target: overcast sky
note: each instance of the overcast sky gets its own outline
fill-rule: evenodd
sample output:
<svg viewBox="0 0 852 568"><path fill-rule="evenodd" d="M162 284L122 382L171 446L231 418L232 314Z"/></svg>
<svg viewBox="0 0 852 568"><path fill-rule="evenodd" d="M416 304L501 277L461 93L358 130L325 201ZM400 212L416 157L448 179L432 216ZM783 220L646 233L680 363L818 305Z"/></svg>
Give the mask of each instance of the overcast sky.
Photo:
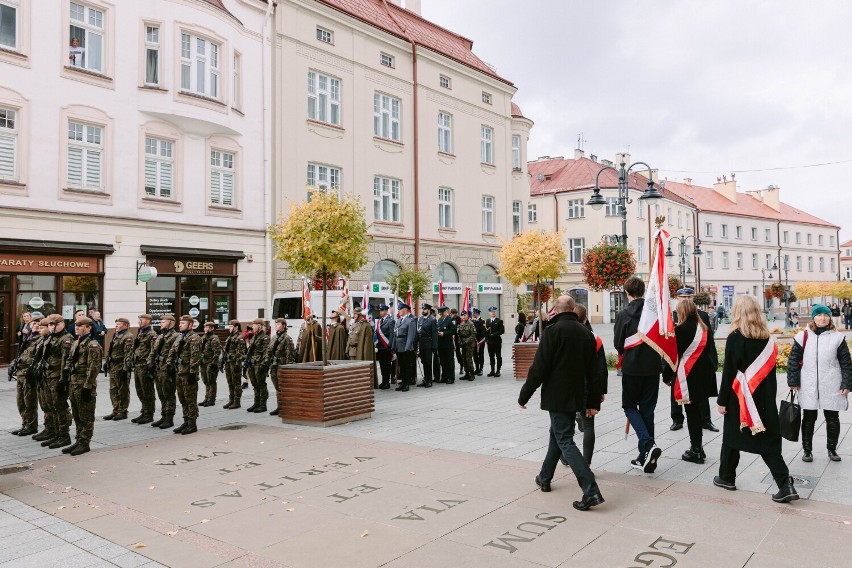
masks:
<svg viewBox="0 0 852 568"><path fill-rule="evenodd" d="M790 0L654 0L423 0L423 16L473 40L475 53L518 87L515 100L534 124L529 145L529 156L571 156L582 131L586 153L613 160L615 153L629 149L634 161L645 161L670 179L693 178L693 183L711 187L717 176L736 171L740 192L778 184L783 201L841 226L841 239L852 239L852 190L852 75L849 42L852 2L837 0L810 3ZM817 167L778 169L840 161L845 163Z"/></svg>

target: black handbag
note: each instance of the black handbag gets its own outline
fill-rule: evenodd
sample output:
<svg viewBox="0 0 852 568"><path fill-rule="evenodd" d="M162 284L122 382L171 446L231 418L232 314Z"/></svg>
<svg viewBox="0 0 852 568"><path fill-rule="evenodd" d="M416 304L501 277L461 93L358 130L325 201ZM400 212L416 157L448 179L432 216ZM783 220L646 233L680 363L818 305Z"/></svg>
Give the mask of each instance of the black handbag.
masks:
<svg viewBox="0 0 852 568"><path fill-rule="evenodd" d="M791 389L788 396L789 400L785 399L780 401L779 416L781 437L796 443L799 439L799 435L801 424L801 408L795 401L795 392Z"/></svg>

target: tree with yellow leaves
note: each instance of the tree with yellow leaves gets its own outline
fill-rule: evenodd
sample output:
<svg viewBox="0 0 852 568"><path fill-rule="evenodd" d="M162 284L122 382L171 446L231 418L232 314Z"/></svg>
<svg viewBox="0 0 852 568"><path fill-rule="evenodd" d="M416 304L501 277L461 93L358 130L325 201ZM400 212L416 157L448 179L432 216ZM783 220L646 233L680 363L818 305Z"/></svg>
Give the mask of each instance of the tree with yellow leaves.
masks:
<svg viewBox="0 0 852 568"><path fill-rule="evenodd" d="M270 237L276 245L275 258L287 263L294 273L309 277L318 274L324 279L339 273L345 276L360 269L367 261L367 248L370 241L365 209L355 195L339 197L335 193L315 192L310 201L293 204L286 219L281 214L278 224L269 227ZM326 287L323 290L322 324L324 332L322 341L323 365L327 365L325 339Z"/></svg>

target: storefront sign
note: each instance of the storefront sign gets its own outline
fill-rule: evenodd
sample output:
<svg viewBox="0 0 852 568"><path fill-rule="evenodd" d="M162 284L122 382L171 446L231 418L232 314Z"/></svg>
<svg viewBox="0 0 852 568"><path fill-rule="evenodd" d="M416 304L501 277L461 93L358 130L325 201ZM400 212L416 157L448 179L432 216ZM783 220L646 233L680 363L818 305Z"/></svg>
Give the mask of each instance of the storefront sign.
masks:
<svg viewBox="0 0 852 568"><path fill-rule="evenodd" d="M724 285L722 286L723 292L723 296L733 296L734 294L734 286L732 285Z"/></svg>
<svg viewBox="0 0 852 568"><path fill-rule="evenodd" d="M43 307L45 302L44 301L41 297L36 296L32 298L31 298L28 304L32 308L37 310L42 308Z"/></svg>
<svg viewBox="0 0 852 568"><path fill-rule="evenodd" d="M451 294L455 295L462 294L464 290L464 286L460 283L451 283L443 282L442 284L443 294ZM433 286L433 294L439 294L439 283L434 281Z"/></svg>
<svg viewBox="0 0 852 568"><path fill-rule="evenodd" d="M370 282L370 290L372 294L388 294L392 293L390 285L386 282Z"/></svg>
<svg viewBox="0 0 852 568"><path fill-rule="evenodd" d="M175 301L174 297L153 296L148 296L148 313L152 316L154 325L159 325L162 316L168 314L175 315Z"/></svg>
<svg viewBox="0 0 852 568"><path fill-rule="evenodd" d="M0 273L50 273L73 274L90 274L100 272L98 257L56 256L20 253L0 252Z"/></svg>
<svg viewBox="0 0 852 568"><path fill-rule="evenodd" d="M160 275L213 275L232 276L236 275L236 261L218 260L212 260L193 258L164 258L152 259L148 258L149 262L155 267Z"/></svg>
<svg viewBox="0 0 852 568"><path fill-rule="evenodd" d="M188 299L190 305L195 306L199 305L200 300L198 296L194 295ZM194 313L193 316L194 318Z"/></svg>
<svg viewBox="0 0 852 568"><path fill-rule="evenodd" d="M195 318L199 315L200 311L196 308L194 307L189 310L189 315Z"/></svg>
<svg viewBox="0 0 852 568"><path fill-rule="evenodd" d="M502 294L503 290L503 285L500 283L477 283L477 294Z"/></svg>

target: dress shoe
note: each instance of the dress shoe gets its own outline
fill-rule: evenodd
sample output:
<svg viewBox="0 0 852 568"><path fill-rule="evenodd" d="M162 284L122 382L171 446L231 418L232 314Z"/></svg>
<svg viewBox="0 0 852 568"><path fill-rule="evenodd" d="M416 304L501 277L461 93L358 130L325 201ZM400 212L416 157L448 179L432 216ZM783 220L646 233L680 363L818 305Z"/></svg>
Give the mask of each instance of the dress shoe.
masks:
<svg viewBox="0 0 852 568"><path fill-rule="evenodd" d="M499 377L501 376L499 371L495 373L494 376L495 377Z"/></svg>
<svg viewBox="0 0 852 568"><path fill-rule="evenodd" d="M68 453L72 456L77 456L86 453L90 451L89 442L81 442L71 451Z"/></svg>
<svg viewBox="0 0 852 568"><path fill-rule="evenodd" d="M583 497L582 500L573 502L573 507L580 511L586 511L592 507L597 506L605 502L605 500L600 493L592 495Z"/></svg>
<svg viewBox="0 0 852 568"><path fill-rule="evenodd" d="M174 425L173 419L170 417L164 419L162 423L160 424L159 428L165 430L173 427Z"/></svg>
<svg viewBox="0 0 852 568"><path fill-rule="evenodd" d="M772 500L777 503L785 503L800 499L799 496L794 486L792 477L789 477L781 486L778 492L772 495Z"/></svg>
<svg viewBox="0 0 852 568"><path fill-rule="evenodd" d="M730 491L734 491L737 489L734 481L729 482L724 480L719 476L714 476L713 481L714 486L716 486Z"/></svg>
<svg viewBox="0 0 852 568"><path fill-rule="evenodd" d="M62 453L67 454L68 454L74 450L80 443L78 439L73 445L66 447L62 449Z"/></svg>
<svg viewBox="0 0 852 568"><path fill-rule="evenodd" d="M416 384L416 387L425 387L425 382L420 382L422 383Z"/></svg>
<svg viewBox="0 0 852 568"><path fill-rule="evenodd" d="M139 421L138 422L139 425L148 424L153 422L153 417L149 415L147 416L141 416Z"/></svg>
<svg viewBox="0 0 852 568"><path fill-rule="evenodd" d="M811 451L805 450L803 451L802 460L804 462L813 462L813 455Z"/></svg>
<svg viewBox="0 0 852 568"><path fill-rule="evenodd" d="M51 449L56 449L71 445L72 441L68 435L57 438L49 447Z"/></svg>
<svg viewBox="0 0 852 568"><path fill-rule="evenodd" d="M706 458L702 457L703 451L701 447L691 447L682 454L682 460L685 461L698 464L704 464Z"/></svg>
<svg viewBox="0 0 852 568"><path fill-rule="evenodd" d="M474 373L478 376L482 376L483 374L483 372L480 368L479 370Z"/></svg>
<svg viewBox="0 0 852 568"><path fill-rule="evenodd" d="M127 415L126 413L122 413L117 415L112 419L115 421L127 420Z"/></svg>
<svg viewBox="0 0 852 568"><path fill-rule="evenodd" d="M829 448L828 451L828 456L830 460L831 461L836 462L840 462L842 458L840 457L834 449Z"/></svg>
<svg viewBox="0 0 852 568"><path fill-rule="evenodd" d="M491 377L495 375L494 370L492 370L485 376L487 376Z"/></svg>
<svg viewBox="0 0 852 568"><path fill-rule="evenodd" d="M272 416L278 416L279 414L279 408L276 408L268 413Z"/></svg>
<svg viewBox="0 0 852 568"><path fill-rule="evenodd" d="M378 388L381 390L388 390L390 387L389 383L385 382L382 382L379 386Z"/></svg>
<svg viewBox="0 0 852 568"><path fill-rule="evenodd" d="M670 431L677 431L682 429L683 427L683 423L681 422L674 422L670 427Z"/></svg>
<svg viewBox="0 0 852 568"><path fill-rule="evenodd" d="M424 384L423 386L426 388L431 388L433 386L433 382L430 381L430 382Z"/></svg>
<svg viewBox="0 0 852 568"><path fill-rule="evenodd" d="M181 434L187 427L187 422L183 422L180 426L174 429L173 432L177 434Z"/></svg>
<svg viewBox="0 0 852 568"><path fill-rule="evenodd" d="M706 430L713 432L719 432L719 429L711 422L705 422L702 426L703 429Z"/></svg>
<svg viewBox="0 0 852 568"><path fill-rule="evenodd" d="M111 414L104 416L103 415L103 420L112 420L115 418L116 414L117 413L111 413Z"/></svg>
<svg viewBox="0 0 852 568"><path fill-rule="evenodd" d="M409 391L409 387L405 383L401 383L395 390L396 391L403 392L407 392Z"/></svg>
<svg viewBox="0 0 852 568"><path fill-rule="evenodd" d="M546 483L542 482L539 475L536 475L535 480L535 482L539 487L542 492L551 492L551 486L549 482Z"/></svg>

